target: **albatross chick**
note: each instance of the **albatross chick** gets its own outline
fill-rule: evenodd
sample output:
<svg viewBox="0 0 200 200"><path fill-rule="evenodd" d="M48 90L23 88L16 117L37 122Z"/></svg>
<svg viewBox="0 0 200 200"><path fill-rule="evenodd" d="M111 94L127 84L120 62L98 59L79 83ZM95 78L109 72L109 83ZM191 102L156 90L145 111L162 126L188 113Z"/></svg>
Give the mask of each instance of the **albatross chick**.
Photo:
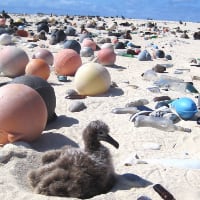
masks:
<svg viewBox="0 0 200 200"><path fill-rule="evenodd" d="M42 165L40 168L33 170L28 173L28 177L30 184L34 189L35 192L41 194L51 196L60 196L82 198L89 198L99 194L105 193L109 191L114 185L116 181L116 178L113 165L111 156L109 150L99 142L104 141L109 143L118 149L119 145L109 134L109 127L103 121L97 120L89 123L89 125L83 130L84 150L83 150L69 146L66 146L61 149L57 150L51 150L45 153L42 158Z"/></svg>

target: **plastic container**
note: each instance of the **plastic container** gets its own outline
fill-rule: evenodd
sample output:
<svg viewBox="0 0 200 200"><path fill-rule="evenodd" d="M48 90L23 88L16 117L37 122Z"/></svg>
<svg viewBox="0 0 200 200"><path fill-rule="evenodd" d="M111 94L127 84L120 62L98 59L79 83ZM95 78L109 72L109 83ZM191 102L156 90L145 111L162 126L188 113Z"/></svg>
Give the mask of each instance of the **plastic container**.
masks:
<svg viewBox="0 0 200 200"><path fill-rule="evenodd" d="M182 127L180 126L174 125L172 121L168 119L166 119L162 117L146 116L144 115L140 115L136 117L134 123L136 128L137 127L150 127L159 129L164 131L171 132L178 131L187 132L191 132L191 129Z"/></svg>
<svg viewBox="0 0 200 200"><path fill-rule="evenodd" d="M151 81L155 81L159 78L158 77L157 73L153 70L152 71L151 69L146 71L140 76L142 76L144 80Z"/></svg>
<svg viewBox="0 0 200 200"><path fill-rule="evenodd" d="M189 82L185 82L181 79L174 77L163 75L158 78L160 79L155 80L154 84L159 87L164 88L166 88L174 91L190 93L199 93L197 89L193 86L193 83Z"/></svg>
<svg viewBox="0 0 200 200"><path fill-rule="evenodd" d="M174 101L170 104L171 108L173 108L176 112L182 119L187 120L191 119L198 111L197 107L194 101L190 98L186 97L181 97L183 98L180 98Z"/></svg>

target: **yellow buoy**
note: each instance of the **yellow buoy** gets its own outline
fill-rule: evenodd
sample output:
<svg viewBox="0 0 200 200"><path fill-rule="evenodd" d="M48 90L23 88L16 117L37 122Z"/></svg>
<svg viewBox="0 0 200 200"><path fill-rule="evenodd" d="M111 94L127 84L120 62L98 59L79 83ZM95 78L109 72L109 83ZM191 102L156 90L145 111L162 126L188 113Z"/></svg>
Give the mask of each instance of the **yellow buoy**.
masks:
<svg viewBox="0 0 200 200"><path fill-rule="evenodd" d="M111 79L110 75L108 71L105 67L100 64L96 63L88 63L83 65L76 71L74 82L75 83L75 87L79 94L83 95L92 96L104 93L110 88L111 83Z"/></svg>

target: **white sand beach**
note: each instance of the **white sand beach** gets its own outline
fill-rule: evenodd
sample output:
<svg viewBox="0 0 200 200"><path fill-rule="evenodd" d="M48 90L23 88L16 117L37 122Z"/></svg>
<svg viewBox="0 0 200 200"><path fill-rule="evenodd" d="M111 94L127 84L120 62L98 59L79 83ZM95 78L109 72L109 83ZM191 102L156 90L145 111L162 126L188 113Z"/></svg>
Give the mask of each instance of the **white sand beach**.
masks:
<svg viewBox="0 0 200 200"><path fill-rule="evenodd" d="M139 61L137 56L131 57L126 57L118 55L114 66L105 66L110 74L112 82L116 83L117 87L111 87L105 94L94 96L88 96L84 99L65 99L67 89L75 89L74 82L74 76L68 76L68 82L59 82L53 68L55 67L51 66L51 73L48 81L55 90L56 100L56 109L57 119L47 125L41 136L37 140L32 143L28 143L21 141L12 144L8 144L0 148L0 199L5 200L52 200L71 199L67 197L57 197L40 195L34 193L27 180L27 172L40 166L40 161L42 154L48 150L57 149L67 145L83 148L82 131L92 120L103 120L110 128L110 135L119 142L119 149L113 148L110 144L104 143L109 149L112 155L115 171L117 175L117 183L108 193L95 196L90 199L101 200L135 200L142 196L146 196L153 200L158 200L162 199L153 188L153 184L160 184L164 187L173 195L176 200L196 200L200 198L200 141L199 131L200 125L198 125L195 118L190 120L180 120L176 125L191 129L191 133L176 131L170 132L150 127L135 127L134 123L129 120L131 114L118 114L111 112L115 108L124 108L126 104L141 99L146 99L150 102L146 106L154 110L157 102L152 101L154 98L160 96L168 96L172 99L183 97L189 97L198 105L198 94L176 89L167 91L162 89L157 93L149 91L147 88L153 86L153 81L144 79L141 75L146 71L153 68L157 64L162 64L171 67L166 67L165 73L157 73L158 78L163 75L166 75L182 79L186 82L192 82L196 89L200 91L199 66L191 66L190 59L193 58L197 59L200 58L200 40L194 40L193 35L200 27L198 23L187 22L182 24L178 22L165 21L154 21L161 30L164 26L170 31L166 32L160 32L156 38L146 38L141 34L147 31L153 31L141 24L147 24L148 20L139 20L114 18L105 18L105 23L110 26L115 20L118 24L115 30L126 30L130 28L119 25L120 23L125 22L133 23L136 29L131 32L132 39L128 40L134 44L141 46L141 50L146 50L152 55L152 44L155 44L167 54L172 55L172 60L168 60L163 58L154 58L150 61ZM47 34L47 40L40 40L36 42L28 42L28 38L12 36L15 46L24 49L30 58L37 49L41 47L46 48L51 51L54 55L62 49L62 42L55 45L49 44L50 34ZM64 16L58 16L20 15L11 15L15 20L23 16L27 22L32 22L31 26L25 28L25 30L33 30L36 34L36 27L35 23L45 17L52 18L63 23ZM73 101L81 101L86 105L86 109L79 112L71 112L68 110L69 106ZM142 160L149 159L157 159L157 163L151 163L143 164L131 163L127 167L127 159L138 157ZM98 36L93 38L96 43L99 37L107 37L107 30L97 30L93 28L85 28L89 31ZM87 23L87 19L79 20L76 16L71 22L76 30L80 32L80 23ZM176 32L177 27L188 32L189 39L181 38L182 33ZM90 62L91 58L82 57L82 63ZM199 161L196 165L195 169L189 165L195 160ZM0 83L11 79L4 77L0 77ZM37 44L37 47L29 48L27 44ZM180 166L176 165L177 162L182 162L184 158L185 163ZM77 39L77 36L67 36L67 39ZM176 159L171 163L167 162L171 159ZM0 45L0 49L4 49L4 45ZM123 43L126 39L119 38ZM178 68L181 73L175 73ZM161 164L158 159L162 159ZM56 28L51 26L50 29Z"/></svg>

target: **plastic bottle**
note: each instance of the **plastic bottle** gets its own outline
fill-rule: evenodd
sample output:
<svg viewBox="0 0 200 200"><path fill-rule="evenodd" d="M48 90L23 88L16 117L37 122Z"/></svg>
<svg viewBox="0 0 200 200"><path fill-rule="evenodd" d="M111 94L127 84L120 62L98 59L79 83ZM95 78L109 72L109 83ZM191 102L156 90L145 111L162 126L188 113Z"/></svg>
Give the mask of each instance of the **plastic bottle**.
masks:
<svg viewBox="0 0 200 200"><path fill-rule="evenodd" d="M154 70L150 69L151 70L148 70L141 74L141 76L142 76L144 80L151 81L156 81L158 79L158 75L157 74Z"/></svg>
<svg viewBox="0 0 200 200"><path fill-rule="evenodd" d="M158 117L150 116L141 115L137 116L134 122L136 128L137 127L151 127L159 129L164 131L171 132L178 131L187 132L191 132L191 129L187 128L186 128L179 126L173 124L172 120L163 118L164 117Z"/></svg>
<svg viewBox="0 0 200 200"><path fill-rule="evenodd" d="M175 78L177 77L172 77L164 75L159 77L161 78L157 80L155 80L154 84L159 87L162 87L167 88L174 91L184 92L193 93L199 93L197 89L193 86L193 83L189 82L185 82L181 79Z"/></svg>
<svg viewBox="0 0 200 200"><path fill-rule="evenodd" d="M179 82L183 83L184 81L181 79L174 77L166 75L162 75L158 78L160 79L157 79L154 83L156 86L161 87L168 87L171 85L169 84L173 82L177 83L181 83Z"/></svg>

